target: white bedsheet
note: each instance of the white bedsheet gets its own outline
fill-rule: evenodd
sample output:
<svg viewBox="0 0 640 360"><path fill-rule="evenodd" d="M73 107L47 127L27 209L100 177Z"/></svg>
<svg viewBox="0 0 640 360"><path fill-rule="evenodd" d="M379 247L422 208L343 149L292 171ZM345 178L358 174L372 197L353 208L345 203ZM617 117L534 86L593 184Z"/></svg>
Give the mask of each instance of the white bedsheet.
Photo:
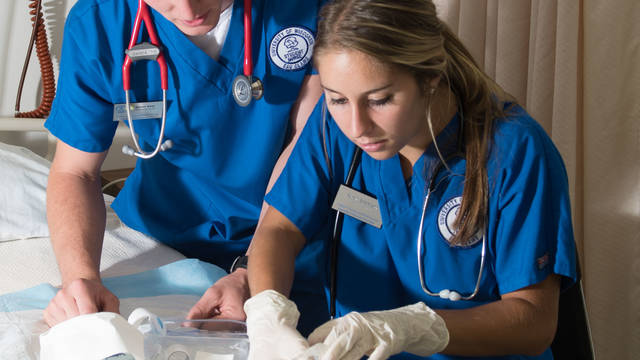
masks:
<svg viewBox="0 0 640 360"><path fill-rule="evenodd" d="M6 144L0 142L0 275L0 294L24 289L41 283L60 284L60 277L49 239L48 227L46 221L46 186L50 162L25 148ZM101 263L102 276L115 276L129 274L154 268L184 258L176 251L138 232L123 225L110 207L113 197L105 194L105 201L107 208L107 218Z"/></svg>
<svg viewBox="0 0 640 360"><path fill-rule="evenodd" d="M124 275L144 271L185 258L182 254L164 245L145 235L123 225L112 210L108 206L107 215L107 222L101 259L101 273L103 277ZM48 237L40 237L0 242L0 294L21 290L42 283L49 283L53 285L59 285L61 281L54 254ZM111 197L106 196L106 200L110 204Z"/></svg>
<svg viewBox="0 0 640 360"><path fill-rule="evenodd" d="M0 259L0 359L38 359L39 351L38 336L48 329L42 317L42 311L56 292L61 280L48 235L45 210L46 186L50 163L27 149L0 143ZM163 317L184 317L190 308L211 284L226 272L211 264L188 259L176 251L122 224L109 206L113 198L105 194L105 203L107 207L107 220L101 260L101 275L105 284L121 299L120 311L126 317L135 307L145 307Z"/></svg>

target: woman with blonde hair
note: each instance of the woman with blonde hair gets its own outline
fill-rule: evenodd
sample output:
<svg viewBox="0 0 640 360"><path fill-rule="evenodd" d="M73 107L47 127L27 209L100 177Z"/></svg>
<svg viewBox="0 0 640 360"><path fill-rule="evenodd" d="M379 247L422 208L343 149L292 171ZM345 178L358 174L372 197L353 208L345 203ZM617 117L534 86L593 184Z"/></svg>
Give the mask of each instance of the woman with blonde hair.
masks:
<svg viewBox="0 0 640 360"><path fill-rule="evenodd" d="M457 358L552 359L549 347L556 331L559 292L576 280L576 261L566 174L560 154L542 128L515 101L481 71L459 39L438 18L431 0L334 0L321 10L314 56L324 95L306 126L285 169L266 200L271 206L253 238L249 260L249 283L253 297L245 303L252 358L284 358L359 359L366 355L371 359ZM327 258L326 290L334 319L319 327L305 340L294 331L298 313L293 303L286 299L292 283L295 256L307 243L325 242Z"/></svg>

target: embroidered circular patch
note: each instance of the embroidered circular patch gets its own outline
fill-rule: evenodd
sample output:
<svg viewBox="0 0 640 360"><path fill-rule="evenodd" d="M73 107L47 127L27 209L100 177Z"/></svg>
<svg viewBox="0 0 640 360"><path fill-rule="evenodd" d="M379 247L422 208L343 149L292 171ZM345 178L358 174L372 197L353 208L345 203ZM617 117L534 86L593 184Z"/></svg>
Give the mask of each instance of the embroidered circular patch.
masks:
<svg viewBox="0 0 640 360"><path fill-rule="evenodd" d="M461 205L462 197L460 196L447 201L440 209L437 220L439 230L444 239L448 242L450 246L463 247L469 247L479 242L482 236L481 231L469 239L463 240L460 244L452 245L451 240L458 231L454 228L454 224L459 212Z"/></svg>
<svg viewBox="0 0 640 360"><path fill-rule="evenodd" d="M293 71L301 69L308 64L311 59L314 45L314 35L308 30L301 27L289 27L278 32L271 40L269 48L269 52L271 60L275 65L284 70Z"/></svg>

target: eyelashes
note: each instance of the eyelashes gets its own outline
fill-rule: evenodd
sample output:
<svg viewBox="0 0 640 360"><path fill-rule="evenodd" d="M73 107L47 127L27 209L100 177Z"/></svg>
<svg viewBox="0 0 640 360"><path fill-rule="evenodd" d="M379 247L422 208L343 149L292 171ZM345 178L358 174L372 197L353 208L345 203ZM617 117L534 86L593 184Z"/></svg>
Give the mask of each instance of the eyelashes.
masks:
<svg viewBox="0 0 640 360"><path fill-rule="evenodd" d="M393 97L394 96L390 95L380 99L368 99L368 104L372 107L376 107L383 106L391 102L391 101ZM345 98L329 98L329 104L332 105L343 105L347 103L347 99Z"/></svg>

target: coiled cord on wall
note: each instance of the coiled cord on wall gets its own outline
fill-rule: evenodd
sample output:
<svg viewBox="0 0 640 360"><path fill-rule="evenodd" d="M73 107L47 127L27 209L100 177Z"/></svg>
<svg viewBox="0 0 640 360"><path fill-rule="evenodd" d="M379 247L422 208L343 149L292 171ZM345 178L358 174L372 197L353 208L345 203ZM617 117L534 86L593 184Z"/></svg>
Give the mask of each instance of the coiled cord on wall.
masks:
<svg viewBox="0 0 640 360"><path fill-rule="evenodd" d="M31 37L18 88L15 109L15 117L20 118L45 118L49 114L53 100L55 96L55 84L52 60L49 51L47 36L41 9L42 5L42 0L28 0L32 2L29 4L31 19L33 25ZM37 109L27 112L20 112L20 101L27 70L34 43L36 44L36 52L40 64L40 68L43 90L40 104Z"/></svg>

